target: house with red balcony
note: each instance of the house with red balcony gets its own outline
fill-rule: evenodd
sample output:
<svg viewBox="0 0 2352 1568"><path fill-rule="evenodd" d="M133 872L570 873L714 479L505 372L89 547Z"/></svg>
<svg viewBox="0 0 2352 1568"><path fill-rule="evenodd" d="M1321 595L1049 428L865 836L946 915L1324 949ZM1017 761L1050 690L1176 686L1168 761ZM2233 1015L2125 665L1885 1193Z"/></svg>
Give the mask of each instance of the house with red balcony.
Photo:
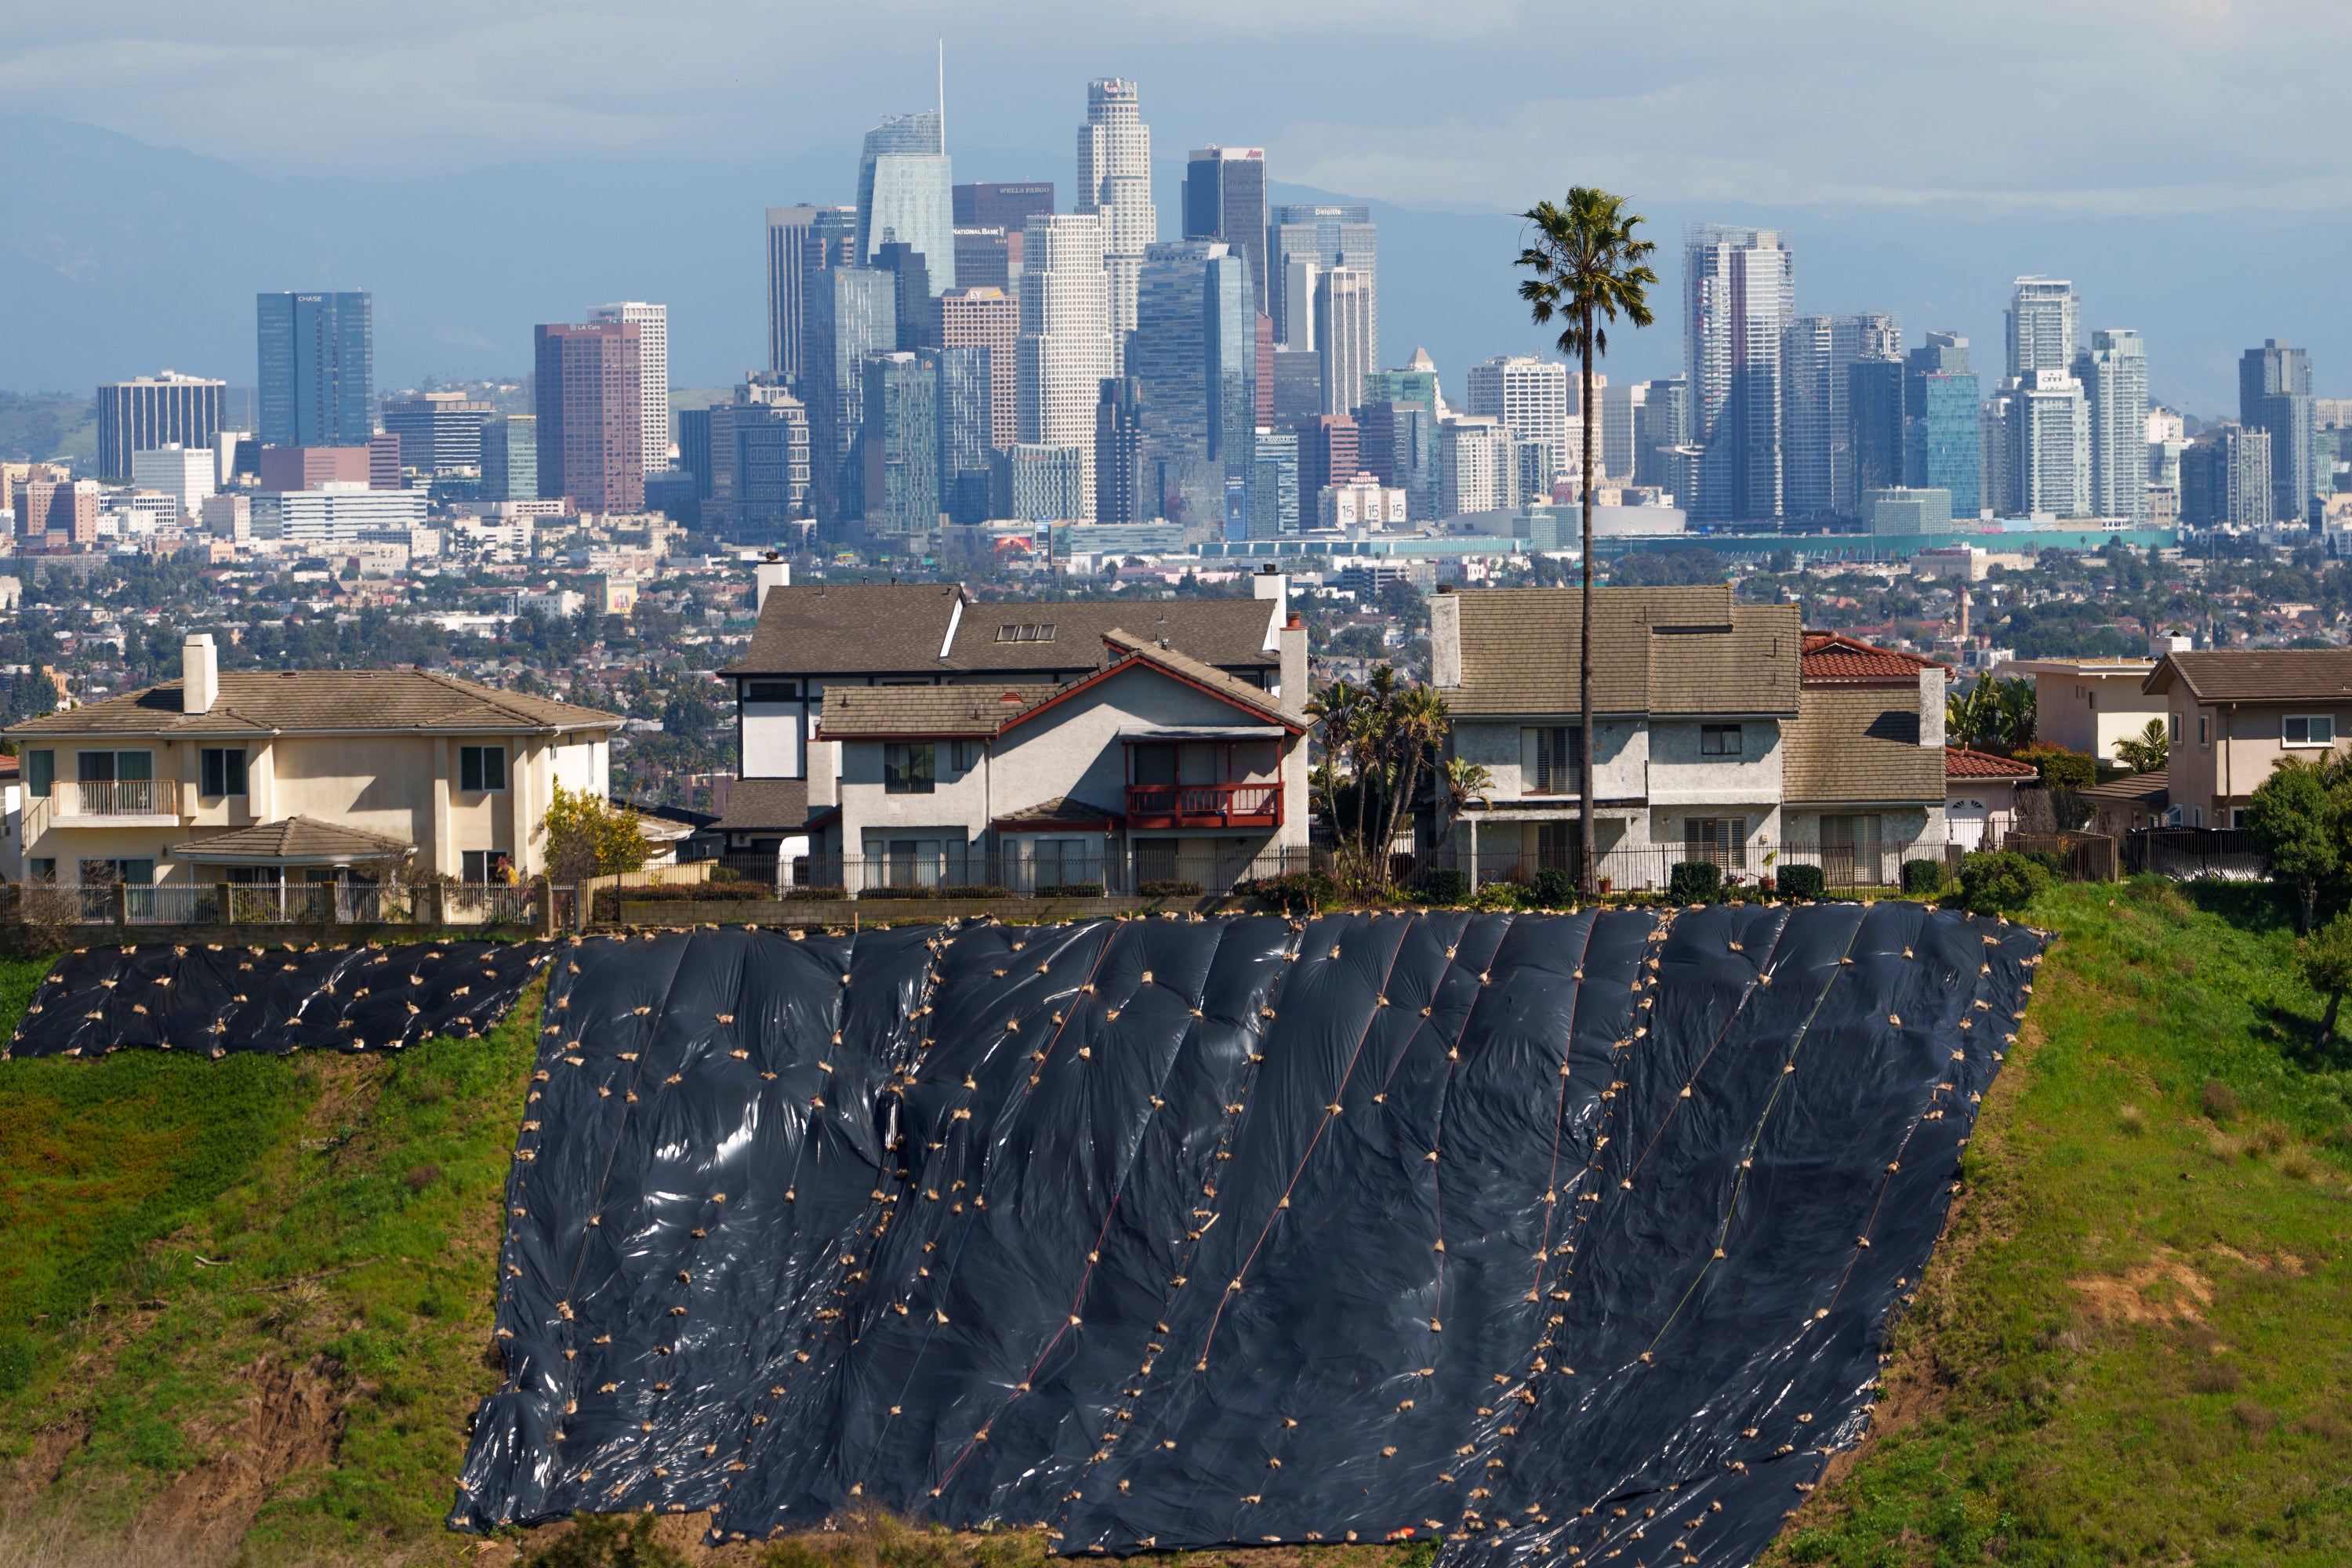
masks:
<svg viewBox="0 0 2352 1568"><path fill-rule="evenodd" d="M1054 889L1141 891L1150 884L1192 883L1207 890L1304 866L1309 830L1306 718L1297 692L1277 695L1163 641L1115 626L1100 632L1101 667L1068 680L829 688L814 737L837 752L835 805L808 822L809 854L797 879L865 893L893 888L1006 887L1023 895Z"/></svg>

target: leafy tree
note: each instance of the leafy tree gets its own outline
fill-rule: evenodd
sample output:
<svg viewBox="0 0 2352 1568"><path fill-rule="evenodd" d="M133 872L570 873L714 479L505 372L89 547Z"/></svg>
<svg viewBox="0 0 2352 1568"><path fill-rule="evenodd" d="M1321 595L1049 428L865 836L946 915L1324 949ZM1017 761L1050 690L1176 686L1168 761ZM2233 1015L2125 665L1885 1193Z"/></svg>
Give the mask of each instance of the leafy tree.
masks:
<svg viewBox="0 0 2352 1568"><path fill-rule="evenodd" d="M1963 857L1958 876L1958 900L1966 909L1980 915L2021 910L2029 905L2034 897L2049 889L2053 879L2047 867L2023 855L2004 851L1994 853L1972 853Z"/></svg>
<svg viewBox="0 0 2352 1568"><path fill-rule="evenodd" d="M2115 748L2121 759L2138 775L2165 770L2168 760L2168 735L2166 721L2159 718L2150 720L2139 736L2118 741Z"/></svg>
<svg viewBox="0 0 2352 1568"><path fill-rule="evenodd" d="M1643 218L1624 211L1623 197L1593 187L1575 186L1560 206L1542 201L1523 216L1536 232L1516 262L1534 274L1521 281L1518 291L1538 327L1561 318L1558 347L1581 362L1581 584L1580 674L1580 734L1593 737L1592 637L1595 555L1593 529L1594 423L1593 361L1606 351L1605 326L1622 314L1636 329L1654 323L1645 290L1659 280L1644 261L1655 246L1633 234ZM1594 795L1588 763L1580 812L1580 875L1588 894L1598 889Z"/></svg>
<svg viewBox="0 0 2352 1568"><path fill-rule="evenodd" d="M2342 996L2352 988L2352 914L2339 914L2318 931L2299 940L2296 948L2306 982L2327 999L2317 1044L2324 1048L2331 1043Z"/></svg>
<svg viewBox="0 0 2352 1568"><path fill-rule="evenodd" d="M2324 762L2285 756L2250 797L2242 817L2243 826L2270 864L2273 878L2294 889L2297 931L2308 932L2315 920L2319 889L2344 869L2343 828L2346 816L2346 787L2339 770Z"/></svg>
<svg viewBox="0 0 2352 1568"><path fill-rule="evenodd" d="M548 861L553 879L576 885L600 875L614 875L641 868L651 853L635 814L615 807L587 791L572 792L559 783L540 827L547 841Z"/></svg>

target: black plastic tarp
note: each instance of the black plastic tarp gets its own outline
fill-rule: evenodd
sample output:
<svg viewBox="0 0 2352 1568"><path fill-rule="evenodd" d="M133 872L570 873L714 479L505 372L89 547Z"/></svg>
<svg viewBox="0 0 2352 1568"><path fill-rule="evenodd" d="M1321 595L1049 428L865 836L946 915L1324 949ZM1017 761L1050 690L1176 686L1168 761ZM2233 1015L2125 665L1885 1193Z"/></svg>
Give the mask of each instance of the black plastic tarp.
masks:
<svg viewBox="0 0 2352 1568"><path fill-rule="evenodd" d="M1899 903L1847 903L1547 917L1442 914L912 928L829 937L733 930L586 943L559 962L510 1186L498 1327L509 1377L479 1410L451 1523L474 1530L587 1510L714 1510L714 1535L756 1538L867 1506L952 1524L1045 1525L1066 1552L1439 1536L1486 1561L1740 1563L1755 1556L1867 1415L1886 1318L1917 1284L1956 1184L1959 1147L2021 1010L2041 939L2029 929Z"/></svg>
<svg viewBox="0 0 2352 1568"><path fill-rule="evenodd" d="M128 1046L187 1050L215 1057L236 1052L282 1054L309 1047L351 1051L400 1048L432 1036L472 1036L501 1021L551 951L549 943L460 942L306 948L153 944L98 946L62 956L44 979L1 1057L94 1057Z"/></svg>

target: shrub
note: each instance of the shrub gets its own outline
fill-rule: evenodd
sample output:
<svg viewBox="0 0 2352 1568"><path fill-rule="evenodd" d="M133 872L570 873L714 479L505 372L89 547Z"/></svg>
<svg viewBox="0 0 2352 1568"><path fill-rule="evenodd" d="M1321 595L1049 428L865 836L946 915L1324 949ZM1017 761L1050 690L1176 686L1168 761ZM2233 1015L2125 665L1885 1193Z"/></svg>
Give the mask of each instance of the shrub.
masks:
<svg viewBox="0 0 2352 1568"><path fill-rule="evenodd" d="M1970 853L1963 858L1958 877L1958 900L1971 913L1992 914L2022 910L2053 884L2050 869L2032 858L2007 851L1991 853Z"/></svg>
<svg viewBox="0 0 2352 1568"><path fill-rule="evenodd" d="M1778 870L1775 883L1781 896L1793 900L1819 900L1824 897L1826 889L1825 876L1822 868L1815 865L1792 864L1781 866Z"/></svg>
<svg viewBox="0 0 2352 1568"><path fill-rule="evenodd" d="M1243 889L1251 896L1294 915L1310 915L1338 901L1339 889L1333 879L1322 871L1307 871L1254 880Z"/></svg>
<svg viewBox="0 0 2352 1568"><path fill-rule="evenodd" d="M1195 881L1171 879L1145 879L1137 885L1139 896L1150 898L1197 897L1202 893L1202 886Z"/></svg>
<svg viewBox="0 0 2352 1568"><path fill-rule="evenodd" d="M2016 760L2032 764L2040 770L2042 784L2047 789L2088 789L2096 783L2096 766L2095 757L2044 742L2026 747L2016 753Z"/></svg>
<svg viewBox="0 0 2352 1568"><path fill-rule="evenodd" d="M1420 894L1423 902L1443 906L1458 905L1467 901L1470 890L1468 878L1460 869L1453 868L1437 868L1426 873L1422 881Z"/></svg>
<svg viewBox="0 0 2352 1568"><path fill-rule="evenodd" d="M1722 868L1712 861L1685 861L1675 865L1671 870L1668 891L1671 901L1677 903L1698 903L1713 901L1720 896L1722 889Z"/></svg>
<svg viewBox="0 0 2352 1568"><path fill-rule="evenodd" d="M1946 868L1944 862L1937 859L1918 858L1905 861L1903 868L1903 889L1907 893L1925 896L1939 893L1945 885Z"/></svg>
<svg viewBox="0 0 2352 1568"><path fill-rule="evenodd" d="M947 886L938 890L937 896L943 899L989 900L1009 899L1014 896L1009 888L992 884Z"/></svg>
<svg viewBox="0 0 2352 1568"><path fill-rule="evenodd" d="M1566 870L1559 868L1549 868L1537 872L1528 887L1528 896L1536 907L1555 908L1573 902L1576 895L1573 880Z"/></svg>
<svg viewBox="0 0 2352 1568"><path fill-rule="evenodd" d="M1034 896L1040 898L1065 899L1098 899L1104 897L1104 885L1097 882L1079 882L1039 885L1035 889Z"/></svg>
<svg viewBox="0 0 2352 1568"><path fill-rule="evenodd" d="M848 895L845 887L837 885L821 886L795 886L784 889L781 896L782 901L793 902L836 901L846 900Z"/></svg>
<svg viewBox="0 0 2352 1568"><path fill-rule="evenodd" d="M656 1536L656 1521L652 1515L593 1515L583 1513L574 1515L575 1529L528 1559L527 1568L684 1568L686 1558Z"/></svg>
<svg viewBox="0 0 2352 1568"><path fill-rule="evenodd" d="M723 865L713 865L707 873L708 880L712 883L732 882L738 880L738 872L732 868Z"/></svg>
<svg viewBox="0 0 2352 1568"><path fill-rule="evenodd" d="M2238 1098L2229 1086L2218 1079L2208 1078L2200 1090L2200 1104L2206 1115L2217 1123L2225 1124L2235 1118L2240 1109Z"/></svg>
<svg viewBox="0 0 2352 1568"><path fill-rule="evenodd" d="M935 897L931 889L919 886L870 888L863 890L858 896L861 900L929 900Z"/></svg>

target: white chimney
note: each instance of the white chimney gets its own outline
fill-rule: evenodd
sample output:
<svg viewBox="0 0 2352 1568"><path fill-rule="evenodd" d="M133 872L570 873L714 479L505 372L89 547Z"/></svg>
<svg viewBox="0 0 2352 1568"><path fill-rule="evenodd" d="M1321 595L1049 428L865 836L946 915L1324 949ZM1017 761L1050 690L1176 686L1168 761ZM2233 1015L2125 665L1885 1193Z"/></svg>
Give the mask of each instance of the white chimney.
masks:
<svg viewBox="0 0 2352 1568"><path fill-rule="evenodd" d="M218 690L218 675L216 651L210 633L191 633L184 637L183 650L184 679L184 712L191 714L209 713L215 701Z"/></svg>
<svg viewBox="0 0 2352 1568"><path fill-rule="evenodd" d="M759 563L755 570L756 594L755 613L763 608L765 600L772 589L790 585L790 565L788 562L778 560L766 560Z"/></svg>
<svg viewBox="0 0 2352 1568"><path fill-rule="evenodd" d="M1271 601L1276 605L1277 615L1286 612L1287 575L1270 563L1261 565L1252 579L1253 595L1255 599Z"/></svg>

